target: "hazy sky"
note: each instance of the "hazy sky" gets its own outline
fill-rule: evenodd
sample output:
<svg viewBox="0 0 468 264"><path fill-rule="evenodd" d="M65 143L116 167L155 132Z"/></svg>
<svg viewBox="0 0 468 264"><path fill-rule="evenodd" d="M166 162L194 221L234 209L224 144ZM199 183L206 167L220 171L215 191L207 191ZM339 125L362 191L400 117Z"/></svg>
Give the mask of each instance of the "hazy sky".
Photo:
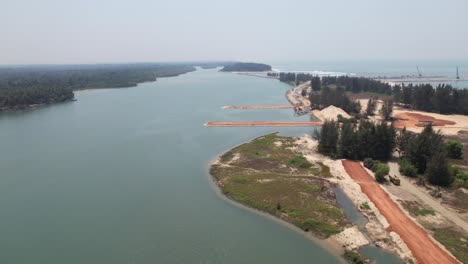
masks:
<svg viewBox="0 0 468 264"><path fill-rule="evenodd" d="M468 59L468 0L321 0L291 0L277 1L235 0L229 1L217 0L127 0L0 0L0 64L136 62L202 60L233 60L256 61L289 60L351 60L396 59L400 60L425 59Z"/></svg>

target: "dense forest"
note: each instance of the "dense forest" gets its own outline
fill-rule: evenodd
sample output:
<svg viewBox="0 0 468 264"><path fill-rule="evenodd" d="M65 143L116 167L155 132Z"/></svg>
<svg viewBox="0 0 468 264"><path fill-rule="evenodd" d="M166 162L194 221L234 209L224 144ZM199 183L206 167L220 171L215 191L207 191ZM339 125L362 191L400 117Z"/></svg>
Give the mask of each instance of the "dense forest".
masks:
<svg viewBox="0 0 468 264"><path fill-rule="evenodd" d="M454 181L459 182L461 187L468 187L468 174L459 169L458 167L449 165L449 159L462 159L462 154L463 144L457 141L449 140L445 142L441 133L434 130L432 126L428 125L419 135L405 130L402 130L397 138L396 147L401 156L400 167L400 172L405 175L412 177L420 175L424 175L427 180L432 184L445 186L450 184Z"/></svg>
<svg viewBox="0 0 468 264"><path fill-rule="evenodd" d="M396 131L393 125L388 125L384 122L380 123L376 123L362 119L358 124L346 121L340 126L338 122L331 120L325 121L320 132L315 132L315 136L319 141L318 149L320 153L338 158L343 158L357 160L362 160L366 158L370 158L380 160L388 160L391 156L396 144Z"/></svg>
<svg viewBox="0 0 468 264"><path fill-rule="evenodd" d="M410 84L406 86L395 86L393 89L393 96L395 101L416 110L446 114L459 114L468 115L468 89L458 89L454 88L450 85L441 84L434 88L431 84L426 84L414 85Z"/></svg>
<svg viewBox="0 0 468 264"><path fill-rule="evenodd" d="M453 88L451 85L441 84L435 87L430 84L408 85L397 85L393 87L386 83L368 78L364 77L334 76L326 76L320 77L302 73L297 74L293 73L285 73L283 72L278 74L280 81L289 82L297 80L299 82L310 81L313 91L321 91L323 87L341 88L346 92L358 93L365 92L383 94L392 96L393 102L402 104L407 107L417 110L447 114L459 114L468 115L468 89L461 89ZM313 98L318 102L316 93ZM334 105L343 108L342 105ZM323 103L326 107L328 103Z"/></svg>
<svg viewBox="0 0 468 264"><path fill-rule="evenodd" d="M26 108L30 106L68 101L74 98L73 90L87 89L125 87L136 86L140 82L154 81L159 77L166 77L175 76L195 70L194 66L187 64L162 64L142 63L140 64L85 65L63 65L31 66L22 66L0 67L0 110L12 110ZM206 63L201 66L213 66L213 64Z"/></svg>
<svg viewBox="0 0 468 264"><path fill-rule="evenodd" d="M220 71L227 72L254 72L271 71L272 69L270 65L258 63L235 63L233 64L224 66L224 68Z"/></svg>

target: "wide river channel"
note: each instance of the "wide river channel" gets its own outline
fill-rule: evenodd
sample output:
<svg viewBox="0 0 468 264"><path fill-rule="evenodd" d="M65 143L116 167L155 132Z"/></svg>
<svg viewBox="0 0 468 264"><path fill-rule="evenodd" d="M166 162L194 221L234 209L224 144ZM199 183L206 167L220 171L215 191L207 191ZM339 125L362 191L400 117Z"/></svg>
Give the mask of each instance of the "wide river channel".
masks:
<svg viewBox="0 0 468 264"><path fill-rule="evenodd" d="M253 212L224 199L213 185L208 171L210 162L220 153L251 138L274 131L289 135L301 135L311 132L312 128L216 128L203 126L208 121L309 120L307 116L295 117L291 110L223 110L223 105L266 104L286 104L285 93L289 86L274 80L220 72L213 70L202 70L171 78L160 78L157 82L141 84L137 87L76 92L77 101L31 110L0 114L1 175L0 180L0 263L10 264L35 263L59 264L84 263L234 263L342 263L338 254L326 249L322 243L308 239L302 233L263 215Z"/></svg>

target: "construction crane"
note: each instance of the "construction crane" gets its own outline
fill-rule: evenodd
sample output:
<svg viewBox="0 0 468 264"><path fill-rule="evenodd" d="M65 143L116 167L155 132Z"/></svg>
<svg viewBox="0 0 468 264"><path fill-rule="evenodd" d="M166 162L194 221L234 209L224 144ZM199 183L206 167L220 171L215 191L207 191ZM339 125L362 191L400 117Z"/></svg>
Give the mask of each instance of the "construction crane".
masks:
<svg viewBox="0 0 468 264"><path fill-rule="evenodd" d="M418 77L420 77L421 79L422 75L420 71L418 65L417 67Z"/></svg>
<svg viewBox="0 0 468 264"><path fill-rule="evenodd" d="M458 65L456 68L456 79L459 80L460 79Z"/></svg>

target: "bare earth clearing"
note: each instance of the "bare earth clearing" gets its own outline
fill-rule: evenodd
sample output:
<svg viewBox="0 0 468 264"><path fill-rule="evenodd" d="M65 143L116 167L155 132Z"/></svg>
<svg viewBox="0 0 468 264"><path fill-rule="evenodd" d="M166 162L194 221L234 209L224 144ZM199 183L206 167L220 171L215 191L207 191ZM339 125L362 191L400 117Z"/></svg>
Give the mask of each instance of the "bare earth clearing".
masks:
<svg viewBox="0 0 468 264"><path fill-rule="evenodd" d="M398 128L406 127L409 131L420 133L424 127L420 121L431 121L436 128L436 129L440 129L443 134L448 135L457 135L460 131L464 130L468 130L468 116L460 115L445 115L433 113L418 111L413 111L396 107L394 107L394 111L393 116L399 120L395 122L395 126Z"/></svg>

